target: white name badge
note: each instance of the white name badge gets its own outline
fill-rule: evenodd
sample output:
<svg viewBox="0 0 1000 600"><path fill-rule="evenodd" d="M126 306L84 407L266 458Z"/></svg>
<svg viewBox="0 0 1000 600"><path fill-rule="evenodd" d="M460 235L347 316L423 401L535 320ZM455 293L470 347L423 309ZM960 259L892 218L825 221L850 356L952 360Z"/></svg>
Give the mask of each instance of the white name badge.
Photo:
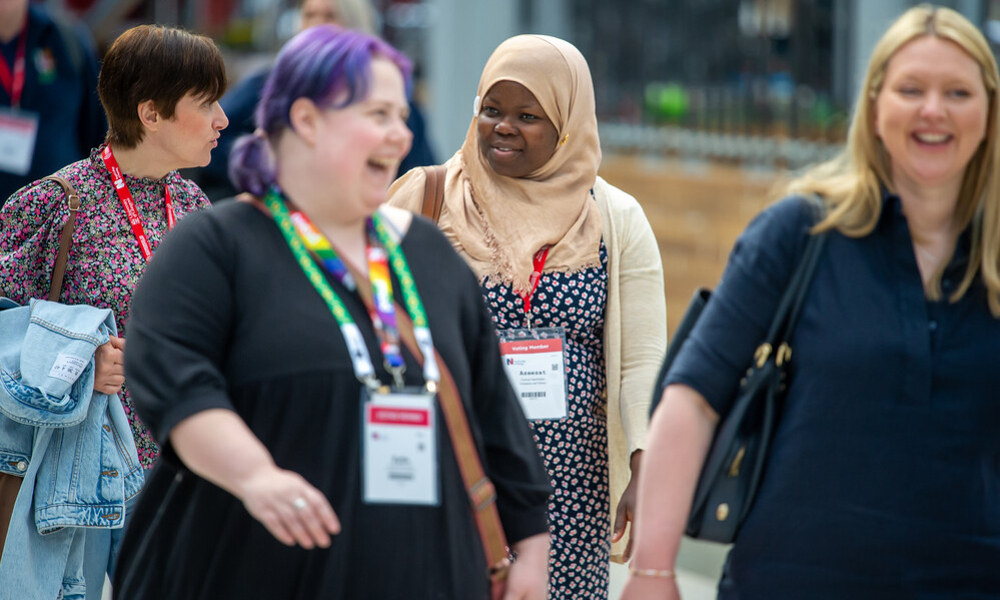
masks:
<svg viewBox="0 0 1000 600"><path fill-rule="evenodd" d="M439 505L439 480L436 450L435 396L420 390L412 393L399 392L391 393L368 392L368 401L363 403L363 445L364 501L369 504Z"/></svg>
<svg viewBox="0 0 1000 600"><path fill-rule="evenodd" d="M0 112L0 171L20 175L26 175L30 168L38 130L38 115L31 112L1 107Z"/></svg>
<svg viewBox="0 0 1000 600"><path fill-rule="evenodd" d="M567 418L567 386L564 355L565 341L565 331L561 328L503 330L499 332L501 339L500 347L505 369L519 399L526 417L530 420L557 420Z"/></svg>

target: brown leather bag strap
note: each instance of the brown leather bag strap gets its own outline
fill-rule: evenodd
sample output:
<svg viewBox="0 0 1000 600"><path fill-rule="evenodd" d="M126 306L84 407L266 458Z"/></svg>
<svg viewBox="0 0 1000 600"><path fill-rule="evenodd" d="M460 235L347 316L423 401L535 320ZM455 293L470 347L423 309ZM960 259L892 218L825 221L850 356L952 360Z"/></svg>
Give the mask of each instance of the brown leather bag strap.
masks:
<svg viewBox="0 0 1000 600"><path fill-rule="evenodd" d="M76 216L81 206L81 201L77 192L67 180L59 176L51 175L42 179L56 181L62 188L66 196L69 212L67 220L62 229L59 248L51 279L48 300L54 302L58 301L61 293L68 257L68 253L72 243L72 238L75 227Z"/></svg>
<svg viewBox="0 0 1000 600"><path fill-rule="evenodd" d="M443 205L446 169L444 165L439 165L435 166L422 167L426 177L423 201L422 203L421 214L436 223L439 220Z"/></svg>

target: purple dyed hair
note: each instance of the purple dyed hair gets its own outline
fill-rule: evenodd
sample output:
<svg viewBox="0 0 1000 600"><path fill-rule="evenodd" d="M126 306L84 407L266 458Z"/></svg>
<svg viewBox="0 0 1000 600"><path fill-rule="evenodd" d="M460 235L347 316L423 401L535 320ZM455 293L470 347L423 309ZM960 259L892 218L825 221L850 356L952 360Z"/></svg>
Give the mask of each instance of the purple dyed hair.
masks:
<svg viewBox="0 0 1000 600"><path fill-rule="evenodd" d="M278 54L276 62L264 85L255 113L255 124L266 136L244 135L236 142L230 156L229 176L236 189L260 196L276 181L276 167L269 140L276 140L280 133L291 126L289 117L291 104L299 98L308 98L321 108L341 108L362 100L367 96L372 76L371 63L374 58L385 58L395 64L402 73L408 96L411 88L411 63L403 54L381 39L358 31L343 29L331 24L310 28L298 34L286 43Z"/></svg>

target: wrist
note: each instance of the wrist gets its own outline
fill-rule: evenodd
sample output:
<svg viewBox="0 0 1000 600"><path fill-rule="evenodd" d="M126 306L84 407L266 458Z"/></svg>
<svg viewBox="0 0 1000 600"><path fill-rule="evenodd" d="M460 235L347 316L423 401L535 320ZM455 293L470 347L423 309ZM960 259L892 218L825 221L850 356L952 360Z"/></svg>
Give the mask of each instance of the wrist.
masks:
<svg viewBox="0 0 1000 600"><path fill-rule="evenodd" d="M512 545L511 549L519 561L524 560L530 560L534 557L544 557L546 565L549 551L549 533L537 534L521 540Z"/></svg>
<svg viewBox="0 0 1000 600"><path fill-rule="evenodd" d="M636 568L638 567L629 566L629 572L632 576L637 577L655 579L676 579L676 570L670 569Z"/></svg>
<svg viewBox="0 0 1000 600"><path fill-rule="evenodd" d="M238 473L232 482L230 492L242 501L251 491L257 487L257 482L267 478L269 475L278 470L277 466L272 461L268 460L249 467L241 473Z"/></svg>

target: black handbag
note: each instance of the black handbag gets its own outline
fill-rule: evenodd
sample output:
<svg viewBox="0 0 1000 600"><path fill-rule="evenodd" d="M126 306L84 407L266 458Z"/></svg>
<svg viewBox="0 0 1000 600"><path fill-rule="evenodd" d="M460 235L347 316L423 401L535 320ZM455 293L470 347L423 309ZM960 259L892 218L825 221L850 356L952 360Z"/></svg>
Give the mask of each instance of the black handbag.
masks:
<svg viewBox="0 0 1000 600"><path fill-rule="evenodd" d="M827 236L826 232L810 236L801 259L781 300L764 342L758 346L729 413L717 427L694 493L685 533L693 538L724 543L733 543L752 505L765 469L767 453L780 417L785 387L785 371L793 352L787 340L794 327ZM663 391L665 378L681 346L696 323L708 301L711 293L706 289L699 289L690 303L669 347L658 377L651 410L655 410Z"/></svg>

